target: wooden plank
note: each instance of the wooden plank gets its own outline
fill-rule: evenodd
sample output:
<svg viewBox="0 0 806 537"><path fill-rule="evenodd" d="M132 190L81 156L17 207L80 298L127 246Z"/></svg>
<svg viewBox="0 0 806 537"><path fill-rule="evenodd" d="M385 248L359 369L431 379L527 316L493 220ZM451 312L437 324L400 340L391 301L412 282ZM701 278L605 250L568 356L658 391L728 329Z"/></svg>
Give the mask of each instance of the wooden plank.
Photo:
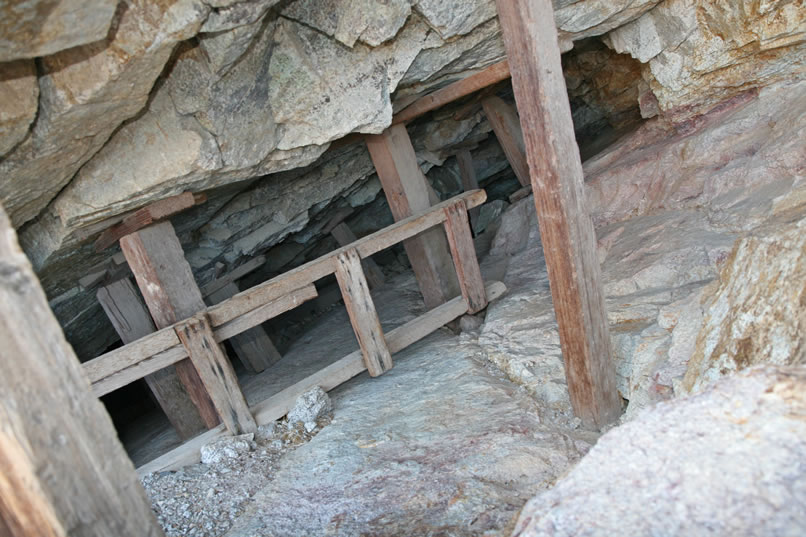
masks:
<svg viewBox="0 0 806 537"><path fill-rule="evenodd" d="M248 371L255 372L260 372L280 360L281 356L263 327L259 324L229 338L229 342L241 362ZM207 299L213 304L222 302L238 293L239 289L235 283L229 283L211 294Z"/></svg>
<svg viewBox="0 0 806 537"><path fill-rule="evenodd" d="M257 427L238 383L237 378L229 360L215 339L212 328L205 314L199 314L180 323L175 329L178 336L186 350L219 414L221 421L232 435L237 435L256 431Z"/></svg>
<svg viewBox="0 0 806 537"><path fill-rule="evenodd" d="M0 206L0 340L3 346L3 358L0 362L0 516L3 533L14 537L47 536L96 537L116 535L162 536L162 532L132 465L119 441L111 420L100 402L91 394L76 357L52 312L28 259L19 246L14 229Z"/></svg>
<svg viewBox="0 0 806 537"><path fill-rule="evenodd" d="M0 535L11 537L26 537L35 535L45 537L67 537L66 531L44 491L28 454L30 447L21 444L24 440L11 425L12 417L0 405Z"/></svg>
<svg viewBox="0 0 806 537"><path fill-rule="evenodd" d="M240 293L231 299L208 309L213 326L219 326L267 302L285 294L291 289L299 288L335 272L334 260L336 256L349 247L343 247L265 282ZM362 238L351 246L357 249L361 257L365 258L402 241L422 233L430 228L443 223L445 218L442 208L449 205L458 199L465 199L469 208L481 205L486 199L486 193L481 190L461 194L436 206Z"/></svg>
<svg viewBox="0 0 806 537"><path fill-rule="evenodd" d="M118 349L83 364L85 374L92 384L93 392L99 397L147 375L162 369L188 357L172 326ZM214 330L216 342L220 342L289 310L318 295L313 285L309 285L258 308Z"/></svg>
<svg viewBox="0 0 806 537"><path fill-rule="evenodd" d="M369 257L362 260L362 265L368 282L371 289L379 288L384 284L385 280L383 272L373 260ZM342 222L332 228L330 232L340 246L347 246L357 241L358 239L346 223Z"/></svg>
<svg viewBox="0 0 806 537"><path fill-rule="evenodd" d="M298 306L303 303L318 297L316 288L312 283L300 288L289 292L285 295L275 299L244 314L239 317L221 325L215 329L217 341L222 341L230 338Z"/></svg>
<svg viewBox="0 0 806 537"><path fill-rule="evenodd" d="M349 248L339 249L290 271L240 293L225 301L206 310L219 340L226 339L316 296L316 290L309 288L313 282L335 272L335 257ZM413 216L358 240L352 245L363 259L371 255L444 222L446 217L442 209L461 199L471 208L482 204L487 199L484 190L467 192L443 202L424 213ZM124 347L109 352L84 364L86 374L93 383L119 373L161 353L173 352L172 347L181 346L172 328L168 327Z"/></svg>
<svg viewBox="0 0 806 537"><path fill-rule="evenodd" d="M464 191L470 191L478 189L479 187L471 153L468 149L460 150L456 155L456 158L462 184ZM480 207L476 207L469 210L469 219L474 226L478 219L480 211Z"/></svg>
<svg viewBox="0 0 806 537"><path fill-rule="evenodd" d="M431 204L430 185L420 169L411 141L404 125L400 124L391 127L379 135L366 136L366 143L394 218L399 221L409 217L414 213L427 211ZM404 246L425 302L426 308L430 309L459 294L458 284L449 253L444 229L431 229L418 236L404 241Z"/></svg>
<svg viewBox="0 0 806 537"><path fill-rule="evenodd" d="M393 124L399 124L408 122L426 113L439 108L453 101L510 77L509 65L506 60L490 66L475 74L453 83L430 94L420 98L393 116Z"/></svg>
<svg viewBox="0 0 806 537"><path fill-rule="evenodd" d="M532 188L531 184L530 184L516 191L508 197L511 204L516 202L526 197L532 193Z"/></svg>
<svg viewBox="0 0 806 537"><path fill-rule="evenodd" d="M264 264L266 260L265 256L257 256L240 265L225 275L214 280L201 287L202 296L207 297L229 285L241 278L252 272Z"/></svg>
<svg viewBox="0 0 806 537"><path fill-rule="evenodd" d="M622 403L617 391L593 225L585 201L583 170L576 141L562 68L551 0L516 1L497 0L499 19L513 74L512 81L524 135L541 236L559 331L570 395L575 412L587 426L601 427L618 419Z"/></svg>
<svg viewBox="0 0 806 537"><path fill-rule="evenodd" d="M446 216L445 227L462 294L468 304L468 313L474 314L486 307L487 303L485 289L469 224L467 212L463 201L458 201L453 205L444 209Z"/></svg>
<svg viewBox="0 0 806 537"><path fill-rule="evenodd" d="M164 328L204 310L206 306L172 225L168 220L142 229L121 238L120 245L136 280L149 311L157 327ZM172 417L170 422L182 424L177 431L183 439L190 438L205 428L215 427L219 422L218 414L196 370L189 361L180 361L175 366L178 376L197 412Z"/></svg>
<svg viewBox="0 0 806 537"><path fill-rule="evenodd" d="M370 294L369 288L361 266L361 259L356 250L352 249L340 254L337 259L336 276L350 320L368 370L371 376L378 376L392 368L392 359L386 344L374 303Z"/></svg>
<svg viewBox="0 0 806 537"><path fill-rule="evenodd" d="M123 219L123 221L105 230L98 238L95 243L95 248L98 253L114 244L123 237L151 224L206 201L206 196L202 194L194 194L190 192L186 192L160 200L140 209Z"/></svg>
<svg viewBox="0 0 806 537"><path fill-rule="evenodd" d="M521 128L517 112L513 107L498 97L491 96L482 100L482 107L505 154L518 180L523 187L530 184L529 170Z"/></svg>
<svg viewBox="0 0 806 537"><path fill-rule="evenodd" d="M283 417L290 411L299 396L316 385L328 392L366 370L361 351L357 350L308 377L253 406L251 410L258 425L270 423ZM388 347L391 353L396 353L429 335L441 327L465 314L468 306L463 297L459 296L405 324L389 332L386 336ZM178 469L180 467L198 462L200 447L224 435L226 431L222 425L218 428L204 433L156 459L138 468L140 477L152 472ZM486 295L490 301L497 299L507 290L502 282L490 282L486 287Z"/></svg>
<svg viewBox="0 0 806 537"><path fill-rule="evenodd" d="M98 300L116 331L125 345L154 332L156 329L146 307L129 278L125 278L99 288L96 294ZM173 364L144 377L156 401L176 430L182 429L183 424L175 421L179 417L195 413L192 403L186 394Z"/></svg>

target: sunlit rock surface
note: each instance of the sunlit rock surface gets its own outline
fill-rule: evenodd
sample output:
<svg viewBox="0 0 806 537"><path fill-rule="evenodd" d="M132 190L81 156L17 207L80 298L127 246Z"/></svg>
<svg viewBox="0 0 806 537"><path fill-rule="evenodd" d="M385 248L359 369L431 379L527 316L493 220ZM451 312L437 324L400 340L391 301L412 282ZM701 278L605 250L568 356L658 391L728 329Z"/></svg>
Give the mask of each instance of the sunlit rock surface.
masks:
<svg viewBox="0 0 806 537"><path fill-rule="evenodd" d="M747 371L721 381L697 396L660 404L603 436L589 454L551 490L537 496L524 507L513 536L596 536L691 535L798 536L806 527L806 484L802 478L806 459L806 368L765 366Z"/></svg>

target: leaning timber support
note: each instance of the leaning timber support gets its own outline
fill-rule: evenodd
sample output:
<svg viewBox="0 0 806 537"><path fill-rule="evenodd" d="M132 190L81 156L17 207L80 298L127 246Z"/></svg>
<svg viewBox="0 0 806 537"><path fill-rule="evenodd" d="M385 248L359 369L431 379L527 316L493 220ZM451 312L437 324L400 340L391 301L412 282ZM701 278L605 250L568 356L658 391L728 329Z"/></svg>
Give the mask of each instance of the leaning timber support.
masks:
<svg viewBox="0 0 806 537"><path fill-rule="evenodd" d="M512 81L523 133L554 307L558 323L570 396L575 412L587 426L602 426L614 421L621 412L621 401L616 387L594 230L585 202L584 179L563 74L553 8L551 0L496 0L499 17L512 74Z"/></svg>
<svg viewBox="0 0 806 537"><path fill-rule="evenodd" d="M482 106L486 116L518 180L522 187L530 184L529 169L526 156L522 132L517 110L497 96L490 96L482 100Z"/></svg>
<svg viewBox="0 0 806 537"><path fill-rule="evenodd" d="M337 256L335 273L351 323L360 347L365 364L371 376L375 377L392 368L392 359L383 334L378 316L362 268L360 256L355 249L350 249Z"/></svg>
<svg viewBox="0 0 806 537"><path fill-rule="evenodd" d="M469 149L463 149L456 154L456 158L459 171L460 177L464 191L471 191L479 188L478 182L471 153ZM472 225L475 225L479 217L480 211L480 206L469 210L469 218Z"/></svg>
<svg viewBox="0 0 806 537"><path fill-rule="evenodd" d="M120 238L120 245L157 328L164 328L205 309L205 304L173 227L169 220L143 228ZM206 428L215 427L219 422L219 416L193 364L186 360L175 365L176 372L197 412L173 417L170 422L182 424L177 432L183 438L190 438ZM176 393L175 398L184 397L184 394Z"/></svg>
<svg viewBox="0 0 806 537"><path fill-rule="evenodd" d="M371 289L376 289L380 287L384 284L385 280L384 274L378 265L370 258L362 259L362 265L364 269L367 281ZM331 229L330 233L340 246L344 247L358 240L356 236L350 228L345 222L340 222Z"/></svg>
<svg viewBox="0 0 806 537"><path fill-rule="evenodd" d="M443 209L446 216L445 227L462 294L468 305L468 313L474 314L487 307L487 300L483 281L470 229L467 210L464 201L460 200L452 205Z"/></svg>
<svg viewBox="0 0 806 537"><path fill-rule="evenodd" d="M378 135L366 136L366 142L394 218L399 221L430 208L432 204L433 194L429 183L419 167L411 141L404 124L397 124ZM459 294L458 284L452 264L444 231L440 229L431 229L418 236L405 241L404 245L423 296L426 307L430 309Z"/></svg>
<svg viewBox="0 0 806 537"><path fill-rule="evenodd" d="M220 303L200 311L208 316L216 343L228 339L316 297L317 293L314 282L336 272L337 257L352 249L363 259L403 241L415 237L432 228L442 225L448 218L443 210L461 200L468 209L478 206L486 201L486 194L482 189L461 194L424 212L405 219L356 241L350 245L329 253L292 270L241 292ZM176 323L82 364L85 374L92 383L93 392L97 397L106 394L154 372L184 360L189 355L174 330L181 323ZM462 305L466 314L469 306L461 295L457 304ZM392 345L387 338L391 352L395 352Z"/></svg>
<svg viewBox="0 0 806 537"><path fill-rule="evenodd" d="M251 409L258 425L270 423L281 418L290 411L298 397L317 385L327 392L365 371L366 367L361 350L359 349L308 377L255 405ZM459 296L413 320L388 332L385 337L389 353L396 353L424 338L443 326L467 313L467 303L463 297ZM142 476L152 472L177 469L182 466L199 461L199 448L227 433L222 424L217 428L202 434L179 447L138 468L138 474ZM501 296L507 289L502 282L490 282L486 287L486 295L491 301Z"/></svg>
<svg viewBox="0 0 806 537"><path fill-rule="evenodd" d="M96 296L124 345L132 342L156 331L152 318L135 287L128 277L104 285L97 290ZM187 396L174 367L167 367L143 377L161 409L176 430L181 431L186 425L182 420L183 416L196 414L193 404Z"/></svg>
<svg viewBox="0 0 806 537"><path fill-rule="evenodd" d="M228 359L215 339L212 327L206 314L202 313L180 323L174 330L189 356L190 360L197 371L223 423L231 434L237 435L256 431L257 427L238 383L236 375Z"/></svg>
<svg viewBox="0 0 806 537"><path fill-rule="evenodd" d="M229 342L241 362L248 371L257 373L263 371L281 359L281 355L262 326L256 326L230 338ZM213 304L218 304L241 292L235 283L229 283L209 295L208 301Z"/></svg>
<svg viewBox="0 0 806 537"><path fill-rule="evenodd" d="M115 535L158 537L163 534L130 461L103 406L90 391L78 360L51 311L44 293L27 258L20 248L10 221L0 206L0 340L3 344L0 365L0 535L14 537L105 537Z"/></svg>

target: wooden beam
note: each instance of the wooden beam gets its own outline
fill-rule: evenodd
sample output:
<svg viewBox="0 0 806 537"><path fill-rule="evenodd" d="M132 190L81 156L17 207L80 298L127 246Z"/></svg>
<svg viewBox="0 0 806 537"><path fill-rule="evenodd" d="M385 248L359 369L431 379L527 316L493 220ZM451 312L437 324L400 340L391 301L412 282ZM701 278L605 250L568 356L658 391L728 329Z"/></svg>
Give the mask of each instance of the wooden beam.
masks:
<svg viewBox="0 0 806 537"><path fill-rule="evenodd" d="M19 246L14 230L4 210L0 207L0 339L3 349L0 365L0 532L13 537L107 537L113 535L137 535L157 537L163 534L132 465L102 404L92 395L77 358L66 340L27 258Z"/></svg>
<svg viewBox="0 0 806 537"><path fill-rule="evenodd" d="M444 209L446 216L445 227L462 294L468 304L468 313L474 314L486 307L487 303L484 285L471 232L466 208L464 202L460 200L451 206Z"/></svg>
<svg viewBox="0 0 806 537"><path fill-rule="evenodd" d="M251 409L258 425L270 423L285 416L294 405L298 397L313 387L318 386L328 392L366 370L361 351L357 350L308 377L255 405ZM390 353L396 353L424 338L443 326L467 313L468 306L463 297L459 296L403 325L391 331L385 336ZM186 465L198 462L200 447L226 434L223 425L219 428L206 432L137 469L138 473L141 477L157 471L174 470ZM507 290L502 282L490 282L486 287L486 295L490 301L497 299Z"/></svg>
<svg viewBox="0 0 806 537"><path fill-rule="evenodd" d="M483 109L504 152L518 180L522 186L530 185L530 177L521 127L517 112L512 106L496 96L489 96L482 101Z"/></svg>
<svg viewBox="0 0 806 537"><path fill-rule="evenodd" d="M204 297L208 297L214 293L232 284L237 280L252 272L261 266L266 262L265 256L257 256L240 265L228 273L215 279L201 287L201 292Z"/></svg>
<svg viewBox="0 0 806 537"><path fill-rule="evenodd" d="M469 149L462 149L456 155L456 159L462 184L464 191L471 191L479 188L478 182L473 163L472 156ZM476 207L469 210L469 218L474 226L478 219L480 211L480 207Z"/></svg>
<svg viewBox="0 0 806 537"><path fill-rule="evenodd" d="M615 421L621 412L622 403L617 390L593 224L585 202L584 179L562 68L553 8L550 0L497 0L498 14L513 75L512 81L525 141L541 236L559 331L571 401L576 414L588 426L600 427Z"/></svg>
<svg viewBox="0 0 806 537"><path fill-rule="evenodd" d="M206 309L218 341L231 337L317 296L312 283L335 272L335 258L349 248L344 247L332 252L238 294L232 298ZM101 395L140 378L144 375L181 360L186 355L173 329L169 327L160 330L122 348L114 350L83 364L86 374L91 381L97 394ZM423 213L410 217L360 239L351 245L364 258L443 223L446 217L443 209L462 199L470 209L481 204L487 199L483 189L457 195Z"/></svg>
<svg viewBox="0 0 806 537"><path fill-rule="evenodd" d="M124 218L122 222L103 231L96 241L95 246L96 251L99 252L114 244L123 237L138 230L189 208L206 200L206 194L194 194L190 191L157 201L136 211L132 214Z"/></svg>
<svg viewBox="0 0 806 537"><path fill-rule="evenodd" d="M429 112L439 108L453 101L510 77L509 63L505 60L490 66L475 74L453 83L430 94L420 98L393 116L393 124L406 123Z"/></svg>
<svg viewBox="0 0 806 537"><path fill-rule="evenodd" d="M342 253L337 257L336 276L352 326L361 349L364 361L371 376L378 376L393 367L391 356L386 344L377 313L361 265L361 259L356 250L352 249Z"/></svg>
<svg viewBox="0 0 806 537"><path fill-rule="evenodd" d="M281 359L280 354L262 326L257 325L228 339L230 344L246 369L252 372L261 372ZM211 294L207 299L213 304L219 303L230 298L239 292L238 286L234 283L230 283Z"/></svg>
<svg viewBox="0 0 806 537"><path fill-rule="evenodd" d="M214 326L219 326L238 317L260 305L280 297L292 290L303 286L334 273L336 256L349 248L343 247L265 282L240 293L231 299L210 308L208 312ZM461 194L430 209L421 211L390 226L362 238L351 246L357 249L363 259L407 239L418 235L444 222L445 216L441 209L458 199L465 199L469 208L480 205L486 201L486 192L479 190Z"/></svg>
<svg viewBox="0 0 806 537"><path fill-rule="evenodd" d="M425 212L431 206L430 185L419 167L411 141L404 125L400 124L391 127L379 135L366 136L367 145L395 221L400 221L418 212ZM430 309L459 294L458 284L448 249L447 241L443 229L432 229L403 243L423 296L426 308Z"/></svg>
<svg viewBox="0 0 806 537"><path fill-rule="evenodd" d="M146 304L157 327L164 328L206 309L206 307L173 227L169 220L141 229L120 239L120 246L134 275ZM190 438L205 428L215 427L219 422L218 414L196 370L189 361L181 361L175 365L178 376L197 412L176 417L176 422L183 424L177 433L183 438Z"/></svg>
<svg viewBox="0 0 806 537"><path fill-rule="evenodd" d="M362 260L362 265L370 288L373 289L380 287L384 284L385 280L383 272L371 258L368 257ZM347 246L359 240L346 223L342 222L332 228L330 232L341 248Z"/></svg>
<svg viewBox="0 0 806 537"><path fill-rule="evenodd" d="M93 393L99 397L147 375L176 363L188 357L187 353L175 333L174 325L158 331L124 347L112 351L82 364L85 374L92 384ZM317 293L314 285L309 285L262 306L215 329L214 334L217 342L221 342L265 321L316 297Z"/></svg>
<svg viewBox="0 0 806 537"><path fill-rule="evenodd" d="M237 435L256 431L257 426L247 404L229 360L215 339L212 328L206 314L199 314L180 323L175 330L187 352L218 412L221 421L232 435Z"/></svg>
<svg viewBox="0 0 806 537"><path fill-rule="evenodd" d="M516 191L509 196L509 201L511 205L518 201L526 197L532 193L532 185L530 184Z"/></svg>
<svg viewBox="0 0 806 537"><path fill-rule="evenodd" d="M129 278L125 278L99 288L96 294L97 298L124 345L131 343L156 331L156 329L146 307ZM187 395L174 367L170 365L144 377L155 399L177 432L184 428L183 417L187 415L194 415L196 411L191 401Z"/></svg>

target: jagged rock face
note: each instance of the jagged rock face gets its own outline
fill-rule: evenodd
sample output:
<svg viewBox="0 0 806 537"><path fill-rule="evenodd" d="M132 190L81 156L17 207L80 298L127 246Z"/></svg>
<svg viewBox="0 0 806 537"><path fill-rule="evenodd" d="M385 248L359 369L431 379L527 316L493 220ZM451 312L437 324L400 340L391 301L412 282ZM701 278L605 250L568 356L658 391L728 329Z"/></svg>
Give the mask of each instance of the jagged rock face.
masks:
<svg viewBox="0 0 806 537"><path fill-rule="evenodd" d="M43 23L46 1L17 4L13 15L3 19L4 36L23 36L13 28L27 28L28 49L20 50L20 40L0 45L1 74L0 103L0 199L21 231L21 238L63 323L102 334L100 310L74 285L87 268L103 259L92 251L89 240L134 208L187 189L209 191L209 203L175 220L198 278L206 279L214 262L236 265L241 257L263 252L289 240L283 259L290 262L304 259L330 211L373 204L379 188L363 148L325 152L330 142L350 132L378 132L389 124L392 114L417 96L505 57L493 0L293 1L172 0L159 3L133 0L116 7L100 0L84 3L69 13L86 15L52 33L56 21L70 22L65 10L74 2L60 2ZM725 2L701 6L692 20L679 0L554 0L562 51L572 49L573 42L599 35L622 55L580 53L568 76L572 95L619 126L618 116L634 114L636 97L645 115L689 105L718 72L727 82L713 99L794 74L802 60L799 2L746 3L744 12ZM425 170L444 164L451 154L444 147L489 129L478 116L459 126L438 115L444 127L411 131ZM672 92L661 70L678 51L694 48L712 63L675 60L691 91ZM647 52L644 27L663 33L657 51ZM709 39L708 55L699 40L729 26L731 39ZM644 61L642 82L626 53ZM623 183L609 181L609 190L623 196ZM670 133L659 128L656 141ZM743 56L759 43L760 52ZM662 204L665 188L653 203Z"/></svg>
<svg viewBox="0 0 806 537"><path fill-rule="evenodd" d="M607 35L606 40L616 51L630 54L644 64L644 75L658 103L649 98L641 103L646 116L654 115L658 109L675 115L689 116L749 88L760 87L795 76L803 77L806 52L806 5L803 0L723 0L711 1L689 0L665 0L654 9Z"/></svg>
<svg viewBox="0 0 806 537"><path fill-rule="evenodd" d="M535 497L523 509L512 537L646 535L760 535L799 536L806 525L806 486L801 476L806 459L806 368L764 366L724 380L700 395L659 405L603 436L585 458L552 489Z"/></svg>
<svg viewBox="0 0 806 537"><path fill-rule="evenodd" d="M756 363L792 364L804 361L803 298L806 294L803 234L806 192L802 171L806 166L806 141L802 114L806 83L773 86L707 115L669 137L665 122L656 119L585 165L589 206L597 226L598 244L618 388L628 403L625 419L632 419L643 408L702 387L731 372ZM544 404L557 410L569 409L558 334L531 200L523 200L505 212L490 254L504 257L509 267L504 282L527 292L506 296L490 306L481 339L491 360Z"/></svg>
<svg viewBox="0 0 806 537"><path fill-rule="evenodd" d="M683 383L686 390L698 391L720 377L759 363L786 365L806 363L806 255L806 217L790 223L774 222L739 241L726 262L719 279L719 283L707 291L701 301L706 312Z"/></svg>
<svg viewBox="0 0 806 537"><path fill-rule="evenodd" d="M65 49L90 43L103 39L107 34L118 4L117 0L28 0L21 2L5 2L0 7L0 62L45 56Z"/></svg>

